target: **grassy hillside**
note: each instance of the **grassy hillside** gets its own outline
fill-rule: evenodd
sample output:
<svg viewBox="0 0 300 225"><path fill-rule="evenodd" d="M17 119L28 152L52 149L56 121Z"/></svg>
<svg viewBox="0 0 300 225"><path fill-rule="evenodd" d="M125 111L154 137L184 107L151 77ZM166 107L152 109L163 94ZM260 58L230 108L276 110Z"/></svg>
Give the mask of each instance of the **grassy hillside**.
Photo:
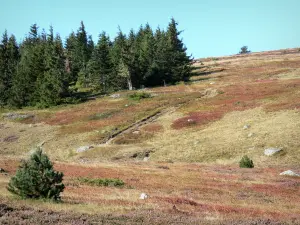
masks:
<svg viewBox="0 0 300 225"><path fill-rule="evenodd" d="M0 167L8 171L8 175L0 174L0 203L10 206L17 215L24 213L19 209L26 206L31 213L40 208L45 215L51 210L68 223L74 211L90 222L103 220L110 224L140 224L140 220L147 224L171 224L177 222L211 224L233 223L242 224L266 224L269 218L269 224L285 221L291 224L300 223L300 198L300 179L278 176L281 171L291 169L300 174L300 53L297 48L276 51L224 57L200 59L194 64L195 68L194 75L189 82L171 86L140 90L151 94L151 98L137 100L127 97L135 91L123 91L114 97L108 96L100 97L81 104L61 106L46 110L26 109L15 111L3 110L0 122ZM45 151L55 163L56 168L66 174L67 187L63 195L63 204L58 204L16 200L6 191L5 186L16 168L20 159L28 156L31 149L37 145L42 145ZM80 184L75 179L80 177L103 178L119 178L125 181L125 187L120 189L111 187L97 187ZM255 169L238 169L238 163L244 154L254 160ZM264 148L275 147L284 149L280 154L273 156L264 156ZM16 119L3 113L10 113L29 115L29 117ZM146 201L138 199L142 191L150 195ZM80 146L90 146L89 150L82 152L76 152Z"/></svg>

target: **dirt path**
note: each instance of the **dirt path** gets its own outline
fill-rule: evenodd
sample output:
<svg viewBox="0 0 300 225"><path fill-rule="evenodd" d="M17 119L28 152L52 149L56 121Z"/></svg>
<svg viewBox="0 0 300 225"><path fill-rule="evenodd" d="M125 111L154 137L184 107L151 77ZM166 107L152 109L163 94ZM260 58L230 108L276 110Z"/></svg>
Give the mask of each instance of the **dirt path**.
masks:
<svg viewBox="0 0 300 225"><path fill-rule="evenodd" d="M167 113L171 113L175 111L178 107L174 108L174 107L170 108L167 108L156 112L150 115L145 118L134 123L124 129L121 130L114 133L104 140L102 142L100 145L107 144L112 144L115 139L119 136L123 134L132 132L142 126L153 122L161 116Z"/></svg>

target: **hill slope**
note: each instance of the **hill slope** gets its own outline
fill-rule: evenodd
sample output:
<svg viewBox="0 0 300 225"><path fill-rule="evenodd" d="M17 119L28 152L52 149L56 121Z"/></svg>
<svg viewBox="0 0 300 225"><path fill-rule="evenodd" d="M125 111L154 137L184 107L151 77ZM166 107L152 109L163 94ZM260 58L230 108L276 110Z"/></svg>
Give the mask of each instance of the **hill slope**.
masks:
<svg viewBox="0 0 300 225"><path fill-rule="evenodd" d="M26 109L13 112L3 110L2 118L0 122L0 165L8 174L0 173L0 223L7 221L14 223L38 221L42 223L72 223L75 219L83 224L171 224L175 223L192 224L300 224L300 180L296 177L283 177L278 174L289 169L299 173L300 151L300 52L296 49L197 60L195 73L190 82L176 85L142 90L151 94L151 98L136 100L128 99L129 91L120 92L113 96L107 96L76 105L61 106L47 110ZM55 163L55 168L65 173L66 189L62 195L63 203L57 204L35 201L23 201L15 199L5 189L10 177L14 174L20 159L28 156L31 149L37 145L42 145L46 152ZM118 178L125 181L125 187L120 189L113 187L97 187L78 183L79 177L100 178ZM237 164L245 153L254 161L255 169L240 169ZM284 149L281 153L274 156L264 156L264 148L275 147ZM138 198L143 191L149 195L149 199L143 200ZM78 152L78 147L87 147L82 151ZM32 221L28 215L32 215Z"/></svg>

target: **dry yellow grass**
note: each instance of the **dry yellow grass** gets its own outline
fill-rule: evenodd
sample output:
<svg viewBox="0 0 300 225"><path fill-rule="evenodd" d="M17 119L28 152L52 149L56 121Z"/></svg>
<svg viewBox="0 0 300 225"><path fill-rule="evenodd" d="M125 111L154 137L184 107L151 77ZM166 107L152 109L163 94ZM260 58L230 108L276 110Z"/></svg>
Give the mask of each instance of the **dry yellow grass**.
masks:
<svg viewBox="0 0 300 225"><path fill-rule="evenodd" d="M153 140L149 141L156 149L155 153L151 157L152 160L168 160L198 162L212 162L226 164L237 163L242 156L246 154L253 158L256 166L262 167L268 165L298 165L300 161L300 126L300 113L296 110L283 111L268 113L264 112L261 107L241 112L233 112L226 115L220 120L212 123L203 129L191 128L180 130L174 130L167 128L174 119L180 116L175 115L168 115L160 119L161 123L165 125L165 132L156 136ZM275 146L284 148L285 156L277 157L268 157L264 156L264 149L268 147L277 147ZM250 128L245 130L243 128L244 125L250 125Z"/></svg>

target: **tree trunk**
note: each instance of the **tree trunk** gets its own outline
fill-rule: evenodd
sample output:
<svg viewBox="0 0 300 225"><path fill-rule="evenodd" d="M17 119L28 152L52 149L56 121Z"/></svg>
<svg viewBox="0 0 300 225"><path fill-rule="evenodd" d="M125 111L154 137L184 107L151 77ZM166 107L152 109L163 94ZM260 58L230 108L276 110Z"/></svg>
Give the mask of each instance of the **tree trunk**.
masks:
<svg viewBox="0 0 300 225"><path fill-rule="evenodd" d="M132 90L133 89L132 84L131 78L129 77L128 76L127 81L129 90Z"/></svg>

